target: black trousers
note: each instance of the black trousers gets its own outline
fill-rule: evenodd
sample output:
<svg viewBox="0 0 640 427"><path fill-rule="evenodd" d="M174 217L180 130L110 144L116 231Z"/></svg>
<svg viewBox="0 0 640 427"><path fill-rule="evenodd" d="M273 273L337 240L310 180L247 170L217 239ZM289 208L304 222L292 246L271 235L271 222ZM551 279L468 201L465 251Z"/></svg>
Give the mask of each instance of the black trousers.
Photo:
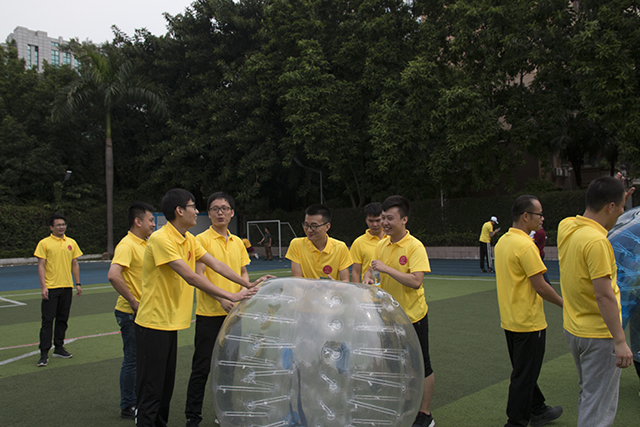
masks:
<svg viewBox="0 0 640 427"><path fill-rule="evenodd" d="M40 333L40 341L39 348L41 352L47 351L51 348L52 336L55 347L63 347L66 333L72 300L72 288L61 288L49 289L48 294L50 299L46 300L43 299L41 304L42 322ZM53 334L53 328L55 319L55 334Z"/></svg>
<svg viewBox="0 0 640 427"><path fill-rule="evenodd" d="M211 368L212 354L218 334L227 316L204 316L196 315L195 340L195 347L192 362L192 370L188 385L185 413L186 419L201 421L202 408L206 385Z"/></svg>
<svg viewBox="0 0 640 427"><path fill-rule="evenodd" d="M479 241L480 247L480 264L481 270L485 268L485 261L486 259L486 264L488 269L493 269L492 262L491 264L490 249L490 243L480 242Z"/></svg>
<svg viewBox="0 0 640 427"><path fill-rule="evenodd" d="M137 410L136 421L137 427L163 427L167 426L171 399L174 387L176 367L177 349L177 331L164 331L146 328L136 324L135 328L137 357L136 364L137 371L136 382Z"/></svg>
<svg viewBox="0 0 640 427"><path fill-rule="evenodd" d="M508 397L507 410L508 421L505 427L519 426L524 427L528 426L532 414L538 415L545 411L545 399L537 384L538 379L542 364L545 350L546 330L520 333L505 330L506 340L513 369L511 375Z"/></svg>

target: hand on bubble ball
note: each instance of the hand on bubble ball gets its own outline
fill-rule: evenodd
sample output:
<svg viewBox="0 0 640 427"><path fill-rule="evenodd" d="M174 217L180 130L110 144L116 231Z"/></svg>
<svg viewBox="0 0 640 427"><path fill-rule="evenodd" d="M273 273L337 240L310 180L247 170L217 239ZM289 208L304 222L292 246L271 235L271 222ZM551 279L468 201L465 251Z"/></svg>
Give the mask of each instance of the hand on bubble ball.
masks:
<svg viewBox="0 0 640 427"><path fill-rule="evenodd" d="M232 295L230 299L233 302L238 302L244 299L248 299L250 298L257 293L258 289L257 287L254 287L250 289L244 288L238 292L233 294Z"/></svg>
<svg viewBox="0 0 640 427"><path fill-rule="evenodd" d="M264 281L268 279L275 278L275 276L271 275L266 275L261 277L255 281L251 283L250 284L247 288L250 289L255 287Z"/></svg>

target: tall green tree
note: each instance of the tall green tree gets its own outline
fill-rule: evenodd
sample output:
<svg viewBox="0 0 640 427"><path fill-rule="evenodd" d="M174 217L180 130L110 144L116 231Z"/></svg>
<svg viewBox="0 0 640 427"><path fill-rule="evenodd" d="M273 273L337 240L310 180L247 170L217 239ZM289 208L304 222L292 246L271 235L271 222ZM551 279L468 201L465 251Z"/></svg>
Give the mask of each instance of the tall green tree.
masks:
<svg viewBox="0 0 640 427"><path fill-rule="evenodd" d="M112 136L112 116L114 109L119 105L125 104L128 108L163 115L168 113L167 107L160 93L154 85L137 73L133 62L123 56L121 51L108 44L99 49L87 43L77 47L76 56L82 63L80 78L70 84L61 91L52 111L52 117L59 120L79 112L83 108L98 108L104 113L105 151L105 175L107 235L107 252L113 255L114 248L113 225L113 190L114 166Z"/></svg>

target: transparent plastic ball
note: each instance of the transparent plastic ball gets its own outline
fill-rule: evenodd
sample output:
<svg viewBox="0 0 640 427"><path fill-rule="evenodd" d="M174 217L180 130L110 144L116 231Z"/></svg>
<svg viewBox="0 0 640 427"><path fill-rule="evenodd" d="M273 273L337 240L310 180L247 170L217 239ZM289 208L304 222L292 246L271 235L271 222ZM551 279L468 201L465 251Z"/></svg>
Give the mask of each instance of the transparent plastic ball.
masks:
<svg viewBox="0 0 640 427"><path fill-rule="evenodd" d="M266 281L255 296L238 304L228 315L218 336L212 357L211 384L216 416L222 427L331 426L411 426L419 410L424 380L423 357L415 330L405 313L392 296L378 287L328 280L283 278Z"/></svg>
<svg viewBox="0 0 640 427"><path fill-rule="evenodd" d="M629 210L620 216L615 226L609 233L608 237L612 246L616 260L617 266L617 283L620 289L623 324L623 328L628 323L630 319L635 313L639 303L640 293L640 206Z"/></svg>

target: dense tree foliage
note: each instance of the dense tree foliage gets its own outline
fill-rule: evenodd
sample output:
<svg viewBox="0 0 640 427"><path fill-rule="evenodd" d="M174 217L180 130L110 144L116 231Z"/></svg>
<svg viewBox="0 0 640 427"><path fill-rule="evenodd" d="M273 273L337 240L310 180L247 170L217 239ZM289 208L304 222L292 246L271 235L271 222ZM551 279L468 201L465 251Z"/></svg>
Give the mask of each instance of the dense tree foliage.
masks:
<svg viewBox="0 0 640 427"><path fill-rule="evenodd" d="M640 161L640 12L636 3L626 0L568 2L564 0L510 1L486 0L447 1L441 0L196 0L183 14L167 17L169 32L159 38L142 30L129 37L116 29L113 42L104 48L126 60L140 81L151 82L165 94L168 116L153 115L145 108L126 103L112 109L115 197L123 200L142 199L154 202L171 186L185 187L198 196L198 204L211 192L222 189L234 195L243 211L295 210L318 200L321 171L325 197L332 207L358 206L396 192L414 199L461 196L488 189L522 187L512 176L528 154L547 164L552 154L558 154L578 172L585 159L595 159L607 168ZM53 183L61 181L67 168L75 172L61 199L94 200L104 192L104 153L100 148L105 134L104 111L80 109L67 121L52 122L49 117L55 94L64 86L76 84L88 75L65 68L48 68L41 74L26 70L11 48L1 51L0 110L0 200L25 203L54 202Z"/></svg>

